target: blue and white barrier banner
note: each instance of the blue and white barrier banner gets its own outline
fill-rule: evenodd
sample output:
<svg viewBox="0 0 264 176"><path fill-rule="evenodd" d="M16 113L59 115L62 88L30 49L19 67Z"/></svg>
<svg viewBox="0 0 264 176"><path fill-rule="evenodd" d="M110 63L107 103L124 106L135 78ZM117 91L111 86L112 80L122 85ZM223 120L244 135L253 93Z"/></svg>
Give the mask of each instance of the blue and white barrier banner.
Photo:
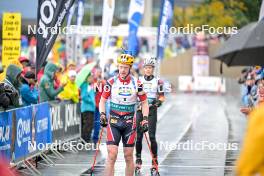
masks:
<svg viewBox="0 0 264 176"><path fill-rule="evenodd" d="M131 0L130 3L129 11L128 16L129 31L128 42L128 51L129 51L136 54L135 55L139 52L139 46L137 38L137 34L138 28L140 24L144 10L144 0Z"/></svg>
<svg viewBox="0 0 264 176"><path fill-rule="evenodd" d="M56 104L50 103L51 107L50 109L52 129L52 142L55 142L59 140L63 142L72 139L76 138L78 135L80 138L80 120L81 116L80 109L80 105L78 104L70 104L66 103Z"/></svg>
<svg viewBox="0 0 264 176"><path fill-rule="evenodd" d="M12 129L12 112L1 112L0 115L0 160L3 159L9 161L11 160L11 147Z"/></svg>
<svg viewBox="0 0 264 176"><path fill-rule="evenodd" d="M26 107L19 109L15 110L16 120L16 127L15 146L15 153L14 151L15 160L20 160L20 159L25 157L28 156L29 152L29 142L33 141L32 140L32 106L28 106L30 107Z"/></svg>
<svg viewBox="0 0 264 176"><path fill-rule="evenodd" d="M35 114L35 121L34 119L35 125L35 139L36 145L43 144L48 144L52 142L51 122L50 111L49 109L50 107L48 103L43 103L45 104L42 104L34 106Z"/></svg>
<svg viewBox="0 0 264 176"><path fill-rule="evenodd" d="M159 22L158 31L157 56L158 59L163 59L164 53L164 48L166 47L168 38L169 30L169 29L171 26L173 14L174 4L174 0L162 0L161 10L160 13L160 17Z"/></svg>

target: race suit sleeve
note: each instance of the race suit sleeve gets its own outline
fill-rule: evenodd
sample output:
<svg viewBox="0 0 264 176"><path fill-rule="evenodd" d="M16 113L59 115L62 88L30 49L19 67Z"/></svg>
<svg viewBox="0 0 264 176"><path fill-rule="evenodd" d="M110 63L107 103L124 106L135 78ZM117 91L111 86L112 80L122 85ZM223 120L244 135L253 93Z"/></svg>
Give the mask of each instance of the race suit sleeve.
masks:
<svg viewBox="0 0 264 176"><path fill-rule="evenodd" d="M104 86L104 88L101 96L106 99L108 99L110 97L111 93L111 89L114 82L114 78L110 78L106 83Z"/></svg>

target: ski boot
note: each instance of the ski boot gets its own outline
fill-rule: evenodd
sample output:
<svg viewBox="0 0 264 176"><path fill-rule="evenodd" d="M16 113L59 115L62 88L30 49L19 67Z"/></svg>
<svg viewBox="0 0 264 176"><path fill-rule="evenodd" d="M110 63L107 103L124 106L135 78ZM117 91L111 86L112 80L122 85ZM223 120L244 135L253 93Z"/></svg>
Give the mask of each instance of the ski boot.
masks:
<svg viewBox="0 0 264 176"><path fill-rule="evenodd" d="M150 169L151 173L151 176L160 176L160 175L156 168L154 167Z"/></svg>
<svg viewBox="0 0 264 176"><path fill-rule="evenodd" d="M142 160L139 158L137 158L136 161L135 174L135 176L140 176L141 174L141 170Z"/></svg>
<svg viewBox="0 0 264 176"><path fill-rule="evenodd" d="M153 161L152 159L152 168L150 169L151 171L151 176L159 176L160 175L158 171L158 161L156 156Z"/></svg>

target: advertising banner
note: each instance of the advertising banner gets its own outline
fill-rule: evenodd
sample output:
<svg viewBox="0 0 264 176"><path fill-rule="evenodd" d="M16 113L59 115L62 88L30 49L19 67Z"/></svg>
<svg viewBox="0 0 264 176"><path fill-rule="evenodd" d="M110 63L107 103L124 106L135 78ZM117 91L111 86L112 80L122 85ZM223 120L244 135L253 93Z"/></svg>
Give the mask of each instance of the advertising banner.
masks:
<svg viewBox="0 0 264 176"><path fill-rule="evenodd" d="M11 159L11 147L12 129L12 112L1 112L0 115L0 158L2 158L8 161Z"/></svg>

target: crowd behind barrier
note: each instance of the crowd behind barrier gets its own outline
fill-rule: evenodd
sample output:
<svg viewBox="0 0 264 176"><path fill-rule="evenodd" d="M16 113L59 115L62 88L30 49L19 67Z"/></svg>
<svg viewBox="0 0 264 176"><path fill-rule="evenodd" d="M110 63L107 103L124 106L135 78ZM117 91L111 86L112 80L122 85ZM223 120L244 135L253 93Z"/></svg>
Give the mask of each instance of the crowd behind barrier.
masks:
<svg viewBox="0 0 264 176"><path fill-rule="evenodd" d="M0 150L2 159L10 162L16 165L23 161L28 160L43 153L49 149L45 146L50 146L58 141L62 143L75 139L81 138L80 127L81 129L80 122L81 117L80 108L80 104L73 104L68 101L64 101L60 102L55 101L53 102L47 102L39 104L18 108L3 112L0 112Z"/></svg>
<svg viewBox="0 0 264 176"><path fill-rule="evenodd" d="M244 68L241 72L241 76L238 80L238 82L241 86L241 102L242 106L240 110L240 111L246 115L247 115L259 104L264 101L264 70L261 66L258 66L254 67L250 67Z"/></svg>
<svg viewBox="0 0 264 176"><path fill-rule="evenodd" d="M264 106L264 68L260 66L256 66L254 67L246 67L241 71L241 75L238 81L241 87L241 102L242 106L240 111L245 114L248 120L246 130L243 141L243 144L240 151L240 154L236 162L237 163L236 172L237 175L264 175L264 169L263 159L264 161L263 149L264 145L263 141L264 137L264 122L263 118L264 110L263 112Z"/></svg>

